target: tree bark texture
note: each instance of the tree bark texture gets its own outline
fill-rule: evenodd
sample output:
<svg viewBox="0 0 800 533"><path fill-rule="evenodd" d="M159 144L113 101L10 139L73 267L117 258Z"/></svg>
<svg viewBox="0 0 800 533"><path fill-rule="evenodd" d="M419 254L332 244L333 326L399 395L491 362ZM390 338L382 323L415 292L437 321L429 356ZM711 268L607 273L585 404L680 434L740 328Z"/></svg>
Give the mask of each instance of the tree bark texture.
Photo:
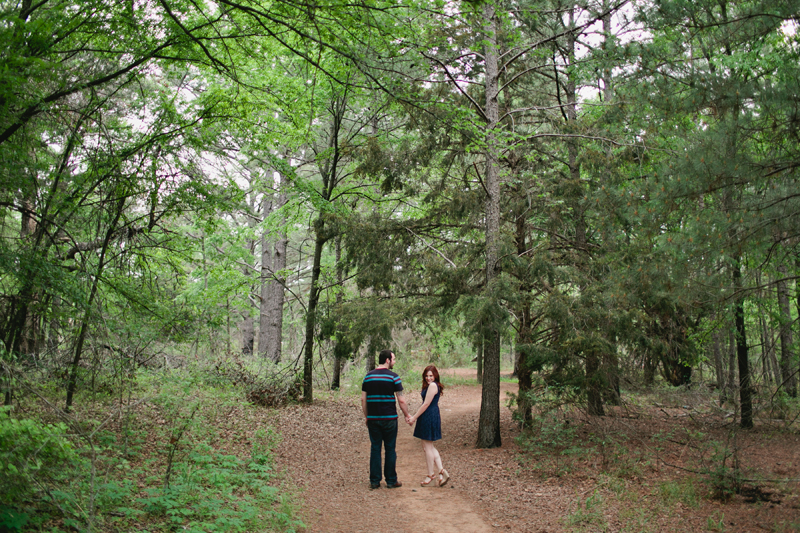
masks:
<svg viewBox="0 0 800 533"><path fill-rule="evenodd" d="M494 299L493 284L499 273L500 197L497 129L499 121L499 104L498 97L499 81L497 33L497 24L495 6L489 2L483 6L485 30L485 48L484 53L486 98L484 111L487 119L486 130L486 163L484 183L486 188L485 213L486 221L486 233L485 298ZM484 336L484 359L482 396L477 443L477 448L492 448L501 446L500 425L500 335L496 325L490 323Z"/></svg>
<svg viewBox="0 0 800 533"><path fill-rule="evenodd" d="M482 384L483 376L483 349L484 343L482 338L478 344L476 348L477 374L476 372L477 383Z"/></svg>
<svg viewBox="0 0 800 533"><path fill-rule="evenodd" d="M314 333L316 322L316 313L319 297L318 283L321 271L321 258L325 241L318 233L315 242L313 261L311 284L306 319L303 375L304 388L303 391L303 401L307 403L313 402L313 347ZM318 219L318 225L322 223Z"/></svg>
<svg viewBox="0 0 800 533"><path fill-rule="evenodd" d="M779 333L781 348L780 368L781 372L781 386L790 397L797 398L797 380L794 366L793 349L792 320L788 285L786 281L788 269L783 262L778 268L778 279L776 285L778 304L780 316L780 329Z"/></svg>
<svg viewBox="0 0 800 533"><path fill-rule="evenodd" d="M239 329L241 333L241 351L243 355L253 355L255 346L255 326L254 319L250 311L250 299L248 293L247 310L243 313L243 318ZM255 256L256 250L256 242L253 238L246 241L247 249L248 264L242 268L242 274L247 279L252 278L254 272L257 267L257 261ZM247 214L247 225L252 230L256 227L256 207L254 198L255 194L251 193L248 198L248 204L249 210ZM247 283L251 290L255 288L252 283ZM249 185L253 185L252 179Z"/></svg>
<svg viewBox="0 0 800 533"><path fill-rule="evenodd" d="M276 363L280 362L282 354L282 333L285 278L282 274L286 266L286 254L287 240L284 232L269 232L265 230L261 239L261 274L259 338L259 355ZM262 201L262 215L264 220L285 204L286 197L284 193L273 194L267 191Z"/></svg>

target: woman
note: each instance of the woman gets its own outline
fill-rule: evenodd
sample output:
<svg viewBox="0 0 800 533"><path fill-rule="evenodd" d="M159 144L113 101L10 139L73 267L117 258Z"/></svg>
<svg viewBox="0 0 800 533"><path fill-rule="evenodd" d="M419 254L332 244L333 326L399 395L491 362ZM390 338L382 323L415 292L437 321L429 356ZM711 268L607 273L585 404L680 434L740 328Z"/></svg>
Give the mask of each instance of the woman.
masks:
<svg viewBox="0 0 800 533"><path fill-rule="evenodd" d="M424 368L421 395L424 402L415 415L408 419L408 423L412 425L417 422L414 432L414 437L421 439L429 473L421 483L421 486L427 486L435 479L438 471L438 487L446 485L450 477L448 472L443 468L440 455L434 445L434 441L441 439L441 419L438 404L439 398L443 393L444 387L441 383L438 371L434 364Z"/></svg>

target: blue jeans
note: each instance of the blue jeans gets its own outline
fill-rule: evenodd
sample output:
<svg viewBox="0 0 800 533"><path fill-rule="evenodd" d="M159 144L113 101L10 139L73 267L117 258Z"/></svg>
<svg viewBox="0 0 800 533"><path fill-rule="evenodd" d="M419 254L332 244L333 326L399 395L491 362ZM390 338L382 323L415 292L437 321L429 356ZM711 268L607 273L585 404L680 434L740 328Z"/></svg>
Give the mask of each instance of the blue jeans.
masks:
<svg viewBox="0 0 800 533"><path fill-rule="evenodd" d="M380 483L381 479L381 444L385 449L385 461L383 473L387 485L392 485L397 483L397 476L396 467L397 455L395 450L397 437L398 427L397 419L390 419L392 420L370 421L367 423L371 445L370 456L370 483L376 485Z"/></svg>

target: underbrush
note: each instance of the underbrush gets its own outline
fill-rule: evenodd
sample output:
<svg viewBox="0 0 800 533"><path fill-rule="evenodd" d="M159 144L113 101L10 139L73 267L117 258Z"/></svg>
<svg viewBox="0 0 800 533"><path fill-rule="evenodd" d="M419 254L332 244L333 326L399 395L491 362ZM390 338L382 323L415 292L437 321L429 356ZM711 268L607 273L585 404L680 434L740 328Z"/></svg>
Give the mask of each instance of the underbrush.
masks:
<svg viewBox="0 0 800 533"><path fill-rule="evenodd" d="M20 383L14 406L0 412L0 531L272 531L293 532L304 526L297 517L294 487L288 486L274 469L272 452L279 440L265 421L270 412L247 401L254 382L231 378L232 372L213 367L141 372L112 394L80 394L69 414L55 407L64 400L55 393L34 383ZM237 366L239 378L247 370Z"/></svg>
<svg viewBox="0 0 800 533"><path fill-rule="evenodd" d="M533 421L516 439L522 451L518 462L543 479L594 478L593 492L577 494L562 522L571 531L597 531L621 529L625 531L662 531L666 520L678 520L687 513L704 513L706 531L725 531L725 513L734 511L718 506L735 500L738 504L774 507L797 499L795 465L784 463L783 472L772 470L784 460L773 455L780 452L791 462L796 434L788 425L777 425L762 416L755 430L743 431L736 423L736 418L718 406L710 390L666 389L624 395L625 405L608 408L606 417L589 417L579 404L551 391L539 389L535 402ZM796 524L777 521L769 525L773 531L790 531ZM791 402L783 400L782 409L787 416L795 412ZM610 525L608 516L614 516L618 523ZM747 506L737 512L748 513ZM717 505L718 513L709 513Z"/></svg>

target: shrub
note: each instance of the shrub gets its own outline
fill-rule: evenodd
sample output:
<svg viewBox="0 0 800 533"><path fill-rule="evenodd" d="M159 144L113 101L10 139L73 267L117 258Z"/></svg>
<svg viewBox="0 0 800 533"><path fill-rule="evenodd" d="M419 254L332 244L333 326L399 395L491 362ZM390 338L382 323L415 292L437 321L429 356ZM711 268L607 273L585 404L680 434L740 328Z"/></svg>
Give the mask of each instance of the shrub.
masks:
<svg viewBox="0 0 800 533"><path fill-rule="evenodd" d="M273 364L265 363L255 368L239 358L228 358L217 362L213 365L213 373L216 380L228 381L239 387L243 387L246 391L246 398L254 404L267 407L274 407L284 405L290 401L296 401L300 398L302 391L302 376L294 373L292 369L282 369Z"/></svg>
<svg viewBox="0 0 800 533"><path fill-rule="evenodd" d="M27 521L24 504L33 498L46 487L51 486L78 458L72 445L66 437L67 427L63 424L44 424L28 419L16 419L11 416L9 407L1 407L0 412L0 499L5 503L0 510L0 529L16 530L22 528Z"/></svg>

